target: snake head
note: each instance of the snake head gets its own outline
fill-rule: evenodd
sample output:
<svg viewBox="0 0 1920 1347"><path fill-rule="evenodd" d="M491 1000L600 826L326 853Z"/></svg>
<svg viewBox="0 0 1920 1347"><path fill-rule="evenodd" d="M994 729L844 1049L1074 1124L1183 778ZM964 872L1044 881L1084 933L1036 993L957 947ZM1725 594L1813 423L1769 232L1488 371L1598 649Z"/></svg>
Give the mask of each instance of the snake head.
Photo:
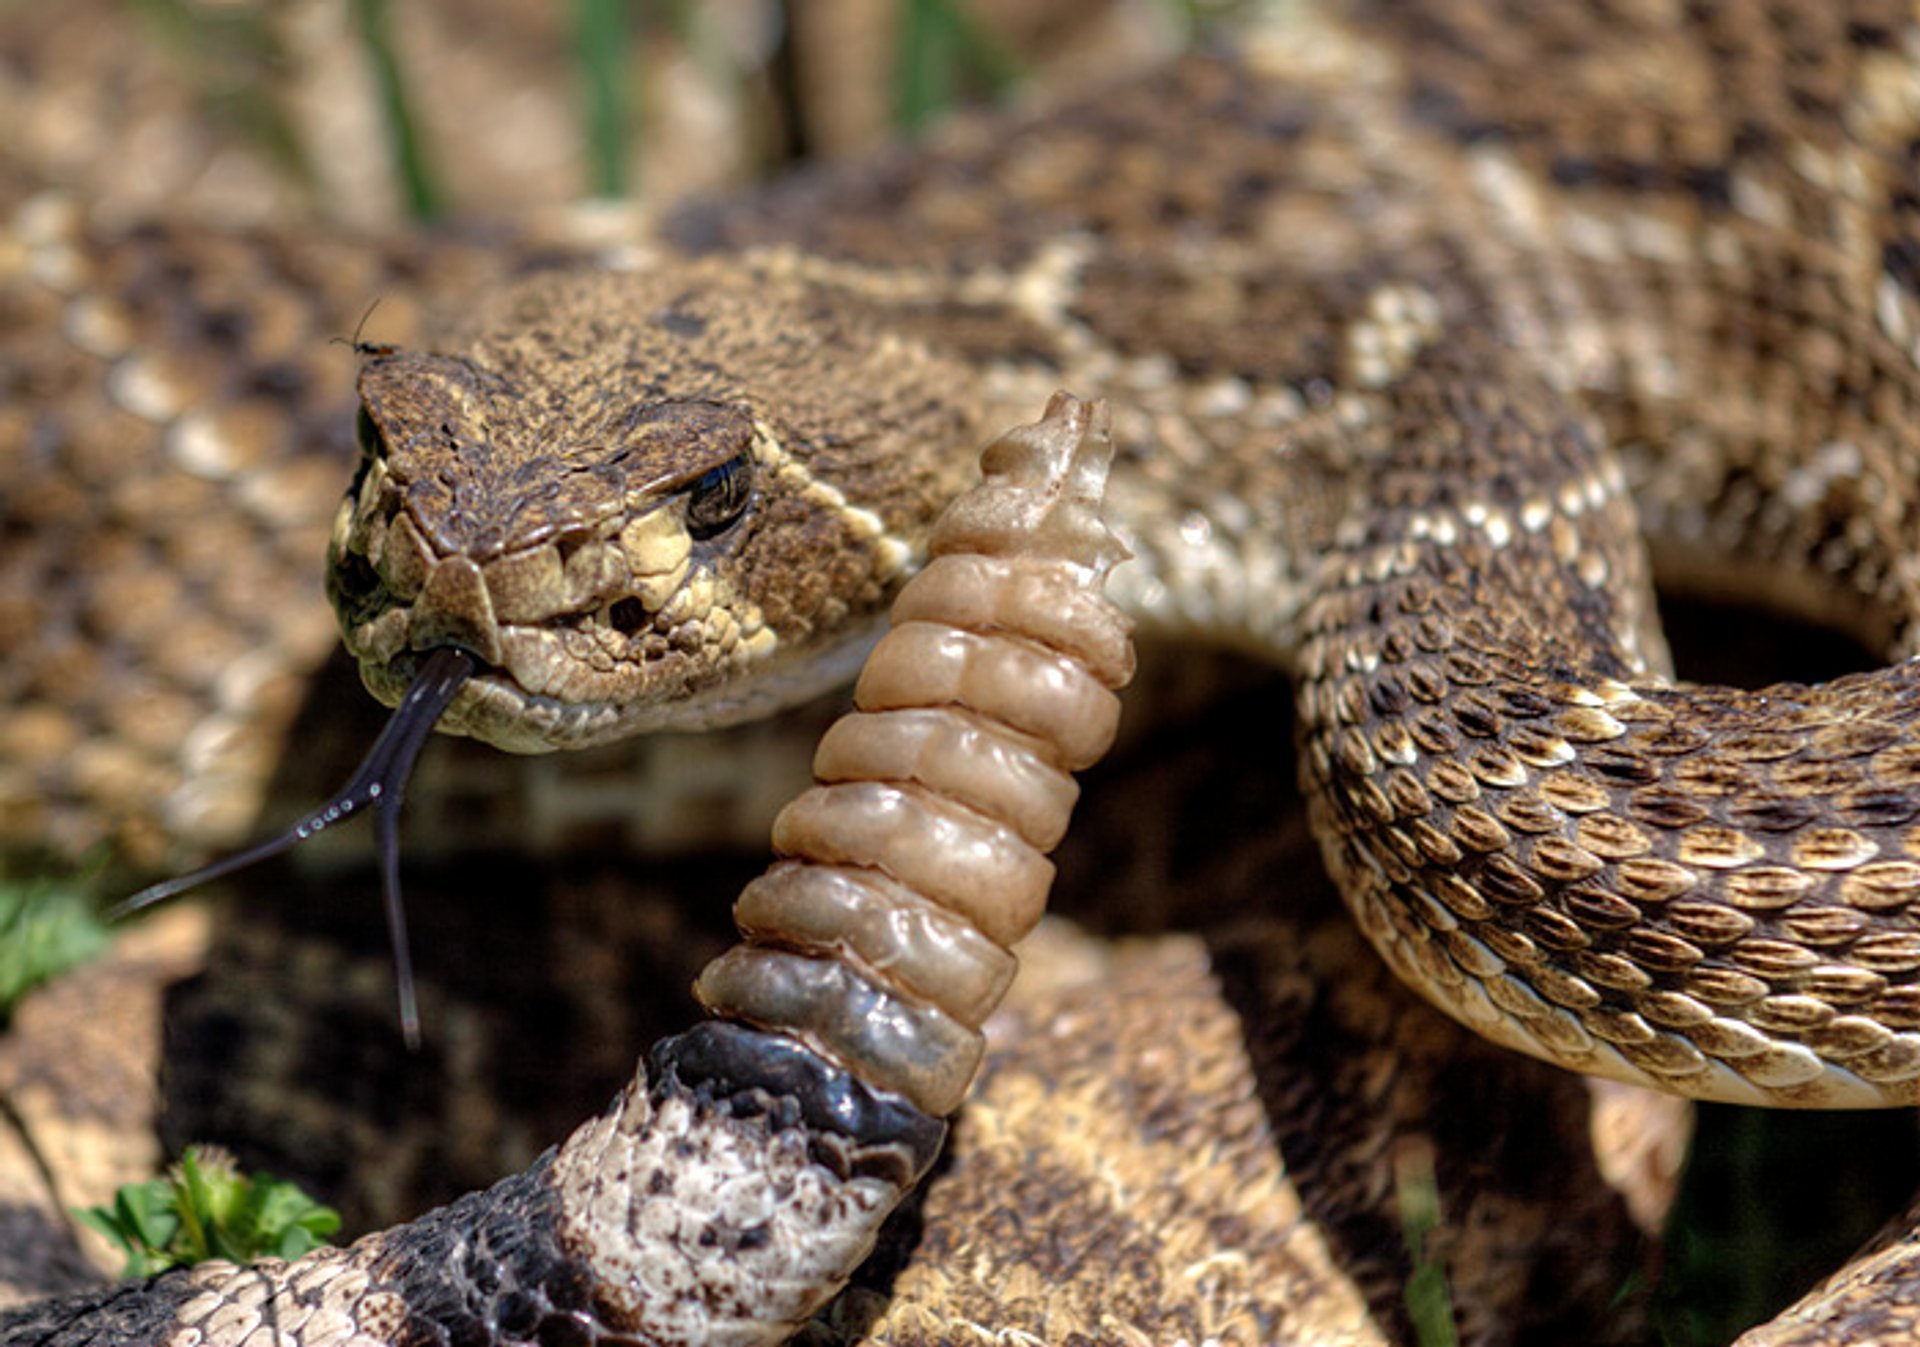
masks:
<svg viewBox="0 0 1920 1347"><path fill-rule="evenodd" d="M327 590L366 685L386 704L397 704L432 650L465 649L480 665L440 724L518 752L588 745L644 730L727 724L802 698L850 674L897 589L916 567L931 518L961 488L976 431L966 369L895 335L858 299L736 260L632 275L548 275L522 283L476 314L465 331L436 351L375 349L360 370L360 469L335 518Z"/></svg>
<svg viewBox="0 0 1920 1347"><path fill-rule="evenodd" d="M397 712L343 790L284 832L241 853L141 891L116 909L125 914L261 860L363 811L373 813L406 1039L419 1037L400 890L395 819L416 752L435 726L525 753L595 744L656 727L696 728L749 718L851 676L893 597L919 563L933 519L972 476L980 397L967 368L892 332L869 302L794 276L790 267L733 260L644 273L547 275L507 289L437 350L361 346L360 467L334 519L326 589L365 684Z"/></svg>

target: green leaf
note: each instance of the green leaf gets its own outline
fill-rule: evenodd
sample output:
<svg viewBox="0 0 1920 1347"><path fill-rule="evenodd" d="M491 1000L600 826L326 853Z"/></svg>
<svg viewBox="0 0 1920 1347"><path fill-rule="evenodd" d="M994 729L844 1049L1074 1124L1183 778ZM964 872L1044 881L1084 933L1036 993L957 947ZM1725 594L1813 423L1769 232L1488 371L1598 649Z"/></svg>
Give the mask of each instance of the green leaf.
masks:
<svg viewBox="0 0 1920 1347"><path fill-rule="evenodd" d="M353 0L350 10L360 36L362 50L370 66L381 101L387 138L409 213L415 220L428 221L445 212L445 197L425 145L397 45L392 36L388 0Z"/></svg>
<svg viewBox="0 0 1920 1347"><path fill-rule="evenodd" d="M115 1208L131 1236L150 1249L160 1249L172 1242L180 1229L181 1221L173 1206L171 1185L164 1180L157 1180L144 1184L132 1185L121 1190L116 1198Z"/></svg>
<svg viewBox="0 0 1920 1347"><path fill-rule="evenodd" d="M913 131L958 104L966 87L981 87L995 95L1014 85L1022 73L1019 61L992 33L953 0L908 0L903 9L896 55L895 124L900 130Z"/></svg>
<svg viewBox="0 0 1920 1347"><path fill-rule="evenodd" d="M144 1277L174 1266L176 1261L165 1251L179 1233L180 1221L172 1206L172 1186L165 1178L144 1183L126 1185L117 1191L112 1207L96 1207L76 1212L79 1221L102 1234L127 1257L121 1275L129 1277Z"/></svg>
<svg viewBox="0 0 1920 1347"><path fill-rule="evenodd" d="M623 0L574 0L574 66L584 105L584 143L591 169L591 191L598 196L616 198L627 194L625 170L631 94L627 72L629 45L629 15Z"/></svg>
<svg viewBox="0 0 1920 1347"><path fill-rule="evenodd" d="M1403 1288L1403 1298L1420 1347L1458 1347L1459 1340L1444 1262L1430 1255L1427 1246L1428 1237L1441 1226L1442 1211L1431 1143L1409 1139L1396 1148L1393 1158L1396 1196L1403 1237L1413 1267Z"/></svg>
<svg viewBox="0 0 1920 1347"><path fill-rule="evenodd" d="M9 1014L20 998L39 983L102 952L107 943L107 932L86 889L86 875L66 879L0 880L0 1015Z"/></svg>

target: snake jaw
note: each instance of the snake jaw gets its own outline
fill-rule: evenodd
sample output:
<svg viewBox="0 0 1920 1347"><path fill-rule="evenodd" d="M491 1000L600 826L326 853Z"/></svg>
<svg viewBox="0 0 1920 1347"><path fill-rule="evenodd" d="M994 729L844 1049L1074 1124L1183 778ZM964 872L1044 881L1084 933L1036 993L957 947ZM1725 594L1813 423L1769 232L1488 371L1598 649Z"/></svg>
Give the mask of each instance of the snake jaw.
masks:
<svg viewBox="0 0 1920 1347"><path fill-rule="evenodd" d="M749 533L754 445L769 442L770 432L737 409L702 403L665 403L629 418L657 443L664 435L679 464L657 452L640 455L641 487L609 500L603 471L595 471L597 493L568 510L566 500L545 503L532 529L475 534L444 517L424 516L404 469L393 469L383 436L336 513L327 589L368 688L385 704L398 704L428 652L448 646L470 652L481 669L444 716L441 728L478 737L512 751L535 752L596 742L657 724L688 726L703 723L702 695L756 666L780 645L758 606L728 576L730 554ZM592 467L621 467L631 454L623 447ZM380 436L379 422L369 411L361 423ZM458 500L460 491L440 480L435 487Z"/></svg>
<svg viewBox="0 0 1920 1347"><path fill-rule="evenodd" d="M627 517L482 562L460 555L436 558L404 511L383 513L350 496L338 513L327 582L348 649L358 660L364 684L385 705L399 704L430 651L448 646L470 652L479 667L440 720L441 730L481 739L509 752L535 753L602 743L653 729L695 729L734 723L809 697L850 677L869 643L880 609L867 622L849 613L821 642L802 629L782 635L740 583L725 546L693 539L677 502L650 498ZM903 579L912 561L903 550L882 548L877 557ZM383 485L377 473L362 490Z"/></svg>
<svg viewBox="0 0 1920 1347"><path fill-rule="evenodd" d="M581 538L526 548L482 564L463 554L420 561L422 534L403 513L367 528L354 501L342 505L328 581L348 649L358 659L364 683L383 704L397 705L429 652L446 646L470 652L480 668L442 718L441 729L482 739L508 751L537 752L596 743L652 728L695 728L748 714L736 685L780 653L782 644L760 607L725 573L726 557L693 542L679 509L654 499L627 520L579 531ZM798 698L819 684L804 679Z"/></svg>

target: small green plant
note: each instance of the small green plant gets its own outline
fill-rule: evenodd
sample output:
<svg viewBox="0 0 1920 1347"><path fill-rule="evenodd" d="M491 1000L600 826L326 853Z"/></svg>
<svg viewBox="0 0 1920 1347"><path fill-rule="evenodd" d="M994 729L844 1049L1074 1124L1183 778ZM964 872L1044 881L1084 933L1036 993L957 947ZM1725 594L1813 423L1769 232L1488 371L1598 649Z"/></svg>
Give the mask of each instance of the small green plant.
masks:
<svg viewBox="0 0 1920 1347"><path fill-rule="evenodd" d="M1393 1158L1397 1202L1404 1240L1413 1265L1403 1293L1418 1347L1458 1347L1459 1341L1444 1262L1432 1256L1427 1247L1428 1237L1441 1225L1441 1205L1431 1144L1409 1140L1398 1148Z"/></svg>
<svg viewBox="0 0 1920 1347"><path fill-rule="evenodd" d="M894 125L906 132L924 127L934 116L958 106L966 85L972 80L992 95L1006 91L1022 74L1019 63L987 26L976 21L956 0L904 0L896 56Z"/></svg>
<svg viewBox="0 0 1920 1347"><path fill-rule="evenodd" d="M105 928L95 911L83 878L75 882L0 879L0 1020L10 1016L15 1004L33 986L100 953L108 942Z"/></svg>
<svg viewBox="0 0 1920 1347"><path fill-rule="evenodd" d="M117 1191L112 1207L97 1207L78 1212L79 1219L111 1240L128 1258L122 1275L140 1277L217 1258L241 1263L268 1256L293 1259L321 1245L341 1225L338 1213L312 1200L297 1185L262 1174L242 1177L232 1157L214 1147L189 1147L167 1175L149 1182L124 1185Z"/></svg>

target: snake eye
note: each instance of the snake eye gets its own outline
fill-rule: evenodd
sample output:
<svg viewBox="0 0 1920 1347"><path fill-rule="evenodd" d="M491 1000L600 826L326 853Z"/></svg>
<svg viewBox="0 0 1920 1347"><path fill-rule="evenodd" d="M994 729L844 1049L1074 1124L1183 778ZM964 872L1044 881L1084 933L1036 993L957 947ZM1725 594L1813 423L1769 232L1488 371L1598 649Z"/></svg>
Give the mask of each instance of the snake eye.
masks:
<svg viewBox="0 0 1920 1347"><path fill-rule="evenodd" d="M745 452L704 473L692 483L688 491L686 520L689 532L696 541L711 538L728 528L743 515L751 501L754 475L751 457Z"/></svg>
<svg viewBox="0 0 1920 1347"><path fill-rule="evenodd" d="M357 445L366 459L383 459L387 457L388 449L386 438L363 403L358 410L355 431Z"/></svg>
<svg viewBox="0 0 1920 1347"><path fill-rule="evenodd" d="M386 459L388 451L386 439L363 403L357 412L355 434L360 454L354 474L347 490L348 498L358 499L373 463Z"/></svg>

